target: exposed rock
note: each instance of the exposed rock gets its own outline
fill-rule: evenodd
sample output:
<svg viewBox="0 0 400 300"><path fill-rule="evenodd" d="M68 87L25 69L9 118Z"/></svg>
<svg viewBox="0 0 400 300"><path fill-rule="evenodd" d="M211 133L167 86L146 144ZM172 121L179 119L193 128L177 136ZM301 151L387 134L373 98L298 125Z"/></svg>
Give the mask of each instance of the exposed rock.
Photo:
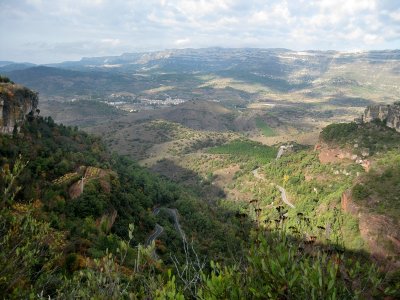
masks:
<svg viewBox="0 0 400 300"><path fill-rule="evenodd" d="M342 210L355 216L358 216L359 210L360 210L358 206L352 201L351 195L351 191L349 190L342 194L341 201L341 206Z"/></svg>
<svg viewBox="0 0 400 300"><path fill-rule="evenodd" d="M339 163L339 162L343 163L352 161L362 166L366 172L369 172L371 165L371 161L364 158L369 156L369 149L362 149L362 157L352 153L350 149L347 149L338 147L334 147L324 144L319 144L315 146L314 150L319 152L319 159L322 164L335 163ZM342 171L342 173L346 175L351 175L346 171ZM340 172L336 171L334 175L338 175Z"/></svg>
<svg viewBox="0 0 400 300"><path fill-rule="evenodd" d="M38 94L34 92L27 88L23 87L19 85L8 83L0 83L0 133L12 133L15 126L19 127L24 120L26 115L30 113L35 113L38 105Z"/></svg>
<svg viewBox="0 0 400 300"><path fill-rule="evenodd" d="M349 190L342 194L341 205L342 210L356 217L359 222L359 228L361 236L368 246L370 250L372 257L384 263L388 269L400 267L400 233L398 225L392 220L386 216L376 214L369 212L367 208L360 206L353 201L350 189ZM391 256L393 260L390 261Z"/></svg>
<svg viewBox="0 0 400 300"><path fill-rule="evenodd" d="M291 144L287 145L281 145L277 154L276 159L277 160L283 155L285 151L292 150L293 150L293 145Z"/></svg>
<svg viewBox="0 0 400 300"><path fill-rule="evenodd" d="M363 150L362 148L361 155L361 156L366 157L370 156L370 152L369 149L365 148Z"/></svg>
<svg viewBox="0 0 400 300"><path fill-rule="evenodd" d="M320 162L324 164L331 163L335 163L340 162L346 159L349 160L354 160L353 154L349 150L340 148L338 147L330 147L327 145L319 145L319 147L314 149L319 149L319 158Z"/></svg>
<svg viewBox="0 0 400 300"><path fill-rule="evenodd" d="M321 150L322 146L321 144L316 144L314 147L314 151L316 151Z"/></svg>
<svg viewBox="0 0 400 300"><path fill-rule="evenodd" d="M117 175L113 172L90 166L87 167L80 167L80 171L84 174L81 178L71 185L69 189L69 194L71 199L75 199L79 197L83 192L86 184L93 180L99 180L100 186L103 191L108 194L111 192L111 182L110 184L111 176L115 176Z"/></svg>
<svg viewBox="0 0 400 300"><path fill-rule="evenodd" d="M360 165L364 168L365 172L369 172L371 168L371 161L369 160L361 160Z"/></svg>
<svg viewBox="0 0 400 300"><path fill-rule="evenodd" d="M385 122L387 127L393 128L400 133L400 104L398 103L392 105L382 105L368 106L365 111L363 117L363 122L370 122L374 120L379 120Z"/></svg>
<svg viewBox="0 0 400 300"><path fill-rule="evenodd" d="M365 212L360 214L359 221L359 227L361 236L367 243L370 249L372 256L379 261L385 261L389 260L387 267L397 269L400 265L400 234L396 225L391 219L383 215L373 214Z"/></svg>
<svg viewBox="0 0 400 300"><path fill-rule="evenodd" d="M84 187L85 182L83 176L82 178L70 186L68 193L72 200L77 198L83 193Z"/></svg>

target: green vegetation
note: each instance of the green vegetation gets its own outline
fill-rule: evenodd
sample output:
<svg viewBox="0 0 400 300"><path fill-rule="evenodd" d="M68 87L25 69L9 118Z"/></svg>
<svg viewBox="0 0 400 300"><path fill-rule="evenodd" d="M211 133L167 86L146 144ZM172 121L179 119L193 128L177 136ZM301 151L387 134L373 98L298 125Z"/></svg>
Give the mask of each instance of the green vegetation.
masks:
<svg viewBox="0 0 400 300"><path fill-rule="evenodd" d="M10 83L14 84L14 82L10 80L7 76L0 75L0 83Z"/></svg>
<svg viewBox="0 0 400 300"><path fill-rule="evenodd" d="M328 126L322 131L321 136L324 141L330 143L353 148L353 152L358 153L363 150L369 155L373 155L374 162L373 167L370 172L363 174L352 188L352 194L353 198L371 211L389 216L396 220L400 213L399 199L400 189L399 183L400 167L399 159L400 139L400 134L393 129L386 127L382 122L377 121L359 125L353 123L333 124ZM354 148L355 143L358 147Z"/></svg>
<svg viewBox="0 0 400 300"><path fill-rule="evenodd" d="M109 152L100 138L82 132L75 128L58 125L49 117L43 118L30 115L19 133L0 135L0 298L61 299L303 299L359 299L399 297L398 273L385 277L370 260L359 232L358 219L340 210L340 199L343 193L352 187L356 179L358 183L352 190L357 202L379 198L376 211L388 210L396 217L399 213L398 201L400 160L396 133L380 127L378 123L364 126L344 124L334 125L321 133L326 142L349 146L356 142L372 151L393 149L380 155L375 168L367 175L358 164L320 164L317 153L297 145L276 161L277 149L244 139L233 140L234 134L210 133L206 136L171 122L157 121L137 125L161 141L169 141L173 138L181 138L180 155L205 148L207 153L196 152L198 158L189 170L166 159L157 162L165 165L168 173L181 172L189 184L183 186L148 171L129 159ZM229 166L229 188L239 192L238 198L251 194L251 201L230 201L216 184L223 176L214 171ZM162 234L150 245L144 246L157 224L163 228ZM283 186L295 208L284 203L278 185ZM176 209L176 215L163 208L156 214L156 207Z"/></svg>
<svg viewBox="0 0 400 300"><path fill-rule="evenodd" d="M266 236L262 234L258 235L243 266L224 267L212 264L213 269L210 275L205 278L205 286L199 293L201 299L303 299L307 298L316 299L346 299L371 297L379 297L380 293L378 287L382 284L380 279L374 275L374 267L364 268L343 255L338 254L330 255L331 250L323 249L315 251L316 247L312 246L312 243L299 239L294 239L284 233L281 222ZM360 279L358 289L348 283ZM368 288L368 292L362 292Z"/></svg>
<svg viewBox="0 0 400 300"><path fill-rule="evenodd" d="M271 136L275 136L275 134L274 130L265 123L261 118L257 118L256 121L256 125L261 131L264 136L269 137Z"/></svg>
<svg viewBox="0 0 400 300"><path fill-rule="evenodd" d="M19 298L23 298L30 293L50 295L61 292L56 289L66 283L68 292L74 285L75 280L82 280L89 284L91 275L98 276L106 263L115 271L111 277L103 280L116 280L121 284L127 280L126 274L115 273L118 268L133 269L137 255L142 256L141 271L161 273L162 268L152 256L152 250L146 250L142 245L155 226L156 221L151 210L157 205L177 208L182 218L182 226L191 234L193 246L202 258L211 257L221 262L229 262L234 254L243 252L242 244L246 239L246 231L238 232L250 226L235 220L226 224L227 210L221 211L200 201L195 194L149 172L127 158L109 154L100 139L72 128L55 124L51 117L30 118L22 127L19 135L0 135L0 163L3 167L0 176L1 201L0 212L2 223L0 235L1 248L11 253L4 252L0 261L3 272L0 276L0 297L14 293ZM171 266L170 251L180 260L184 258L184 248L172 222L161 216L156 219L163 224L166 232L157 243L157 250L167 266ZM132 230L128 248L122 249L121 244L127 235L129 224L138 225ZM20 274L11 275L14 260L24 265ZM141 288L142 282L138 282L135 289L143 295L149 293ZM80 177L85 175L84 191L80 195ZM116 257L123 249L126 253L123 261ZM27 164L22 168L20 156ZM20 224L26 224L25 228L19 228ZM88 269L81 275L81 269ZM117 284L113 281L109 285Z"/></svg>
<svg viewBox="0 0 400 300"><path fill-rule="evenodd" d="M0 242L2 249L0 257L1 271L1 296L13 298L51 298L140 299L147 297L158 299L235 299L292 298L302 299L306 297L341 299L389 295L396 295L397 282L385 282L372 264L369 268L361 267L358 253L343 252L339 235L341 223L333 221L331 241L306 217L295 216L287 218L284 210L277 209L276 221L263 222L256 216L252 233L246 216L230 211L225 204L223 211L214 210L177 186L152 175L129 160L108 154L100 140L71 128L54 124L51 118L35 118L23 126L21 136L1 136L2 171L0 179L2 193ZM182 245L170 221L160 213L160 220L166 231L167 239L147 248L142 243L155 224L151 209L154 205L171 205L179 209L186 233L192 237L193 243ZM245 141L235 141L232 147L218 149L239 155L250 154L255 157L269 153L271 159L276 150ZM82 165L97 166L88 172L85 190L77 199L71 199L69 185L80 171ZM299 167L312 166L314 157L300 152L295 159ZM267 164L265 168L276 168L285 164L284 160ZM162 261L152 257L154 246L162 257ZM118 213L114 222L107 217L113 209ZM20 154L30 160L26 165L18 158ZM310 242L308 237L314 235L320 243ZM297 177L298 168L290 171ZM227 259L231 254L237 263ZM289 178L288 182L295 186L296 182ZM173 260L166 254L174 252ZM191 273L182 272L191 267ZM287 156L286 163L294 158ZM19 272L13 272L16 265Z"/></svg>
<svg viewBox="0 0 400 300"><path fill-rule="evenodd" d="M356 250L364 250L364 244L359 234L358 226L354 226L354 222L353 217L349 216L339 210L341 194L351 187L357 173L362 171L361 166L348 166L343 170L340 165L333 166L320 164L317 153L304 150L302 150L272 162L263 168L266 178L273 183L282 185L286 190L295 204L296 208L288 211L288 216L292 216L291 221L287 222L289 226L296 226L296 215L300 213L310 218L318 231L317 226L329 227L333 228L330 240L335 242L339 237L338 235L342 230L343 236L339 238L342 240L346 248ZM260 199L263 205L268 205L275 200L280 199L280 193L267 191ZM272 219L276 217L276 212L270 212L266 211L264 219ZM317 231L312 234L316 235Z"/></svg>
<svg viewBox="0 0 400 300"><path fill-rule="evenodd" d="M79 101L69 102L67 103L67 107L69 106L76 109L79 109L81 114L94 114L98 117L99 116L106 116L104 117L111 116L119 116L124 115L126 114L122 111L105 103L93 100L77 100Z"/></svg>
<svg viewBox="0 0 400 300"><path fill-rule="evenodd" d="M370 154L373 154L379 151L392 149L400 147L400 133L396 132L395 130L385 126L386 125L379 121L373 121L375 122L365 123L359 125L355 123L348 123L332 124L324 128L321 133L322 140L327 143L343 146L352 146L357 143L359 149L365 148L369 150Z"/></svg>
<svg viewBox="0 0 400 300"><path fill-rule="evenodd" d="M369 210L392 217L394 221L397 220L400 213L400 155L398 151L390 151L378 159L374 167L371 171L363 175L359 183L354 186L352 190L352 194L355 200L362 204L365 203L365 205Z"/></svg>
<svg viewBox="0 0 400 300"><path fill-rule="evenodd" d="M209 152L215 154L227 154L232 156L238 160L250 160L255 162L259 164L265 164L269 162L276 157L277 150L275 148L269 147L257 142L246 140L235 140L235 141L219 146L209 149Z"/></svg>
<svg viewBox="0 0 400 300"><path fill-rule="evenodd" d="M326 142L331 142L342 143L348 141L352 137L354 137L356 132L357 132L358 126L356 123L341 123L337 124L333 124L329 125L322 130L321 134L321 138Z"/></svg>
<svg viewBox="0 0 400 300"><path fill-rule="evenodd" d="M64 234L51 229L50 224L44 221L37 221L34 215L37 210L34 205L23 205L16 203L13 196L3 192L1 211L0 245L3 247L0 255L1 297L44 299L49 297L59 299L71 298L116 299L142 299L150 297L156 299L252 299L279 298L302 299L309 297L320 299L362 299L372 297L380 298L389 295L398 296L399 281L385 281L373 265L362 267L351 252L343 254L341 249L329 245L322 247L316 244L314 239L304 238L303 232L314 231L307 218L300 217L296 227L291 227L292 235L287 234L286 215L279 209L279 218L263 227L259 223L251 235L251 245L248 255L242 258L240 263L224 265L211 261L209 269L200 261L194 248L186 248L186 257L181 266L177 266L177 275L172 275L171 270L163 271L151 257L152 247L146 248L139 245L136 251L132 248L134 225L128 225L127 240L116 239L116 249L114 255L107 249L103 257L91 259L72 252L62 260L61 253L65 249ZM22 173L24 167L18 159L15 165L2 179L7 191L19 192L14 180ZM188 268L192 268L190 273L179 272Z"/></svg>

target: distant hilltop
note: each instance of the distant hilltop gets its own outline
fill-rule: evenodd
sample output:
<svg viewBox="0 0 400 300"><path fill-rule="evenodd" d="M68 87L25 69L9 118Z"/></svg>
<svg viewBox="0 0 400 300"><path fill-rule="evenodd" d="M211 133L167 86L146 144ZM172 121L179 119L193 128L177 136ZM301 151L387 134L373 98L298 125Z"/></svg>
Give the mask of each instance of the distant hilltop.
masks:
<svg viewBox="0 0 400 300"><path fill-rule="evenodd" d="M362 117L362 122L370 122L374 120L379 120L386 123L386 127L394 128L398 132L400 132L400 102L396 102L395 104L391 105L380 105L368 106L365 111Z"/></svg>
<svg viewBox="0 0 400 300"><path fill-rule="evenodd" d="M26 115L30 113L35 113L38 105L38 94L27 88L13 83L6 77L0 77L0 133L12 133L15 127L17 131L24 120Z"/></svg>

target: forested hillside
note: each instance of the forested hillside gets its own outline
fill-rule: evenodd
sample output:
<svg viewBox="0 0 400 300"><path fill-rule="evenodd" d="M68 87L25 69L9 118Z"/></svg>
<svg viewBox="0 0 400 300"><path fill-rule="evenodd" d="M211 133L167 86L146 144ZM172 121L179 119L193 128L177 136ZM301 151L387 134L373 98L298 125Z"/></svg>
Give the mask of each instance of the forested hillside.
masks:
<svg viewBox="0 0 400 300"><path fill-rule="evenodd" d="M9 135L0 135L0 192L0 297L19 299L77 299L303 299L309 297L316 299L346 299L397 296L399 287L396 275L384 276L365 253L358 249L348 250L341 231L343 225L338 218L333 221L331 239L321 223L310 221L307 204L295 203L304 208L303 212L289 213L280 205L268 203L268 213L258 200L251 201L247 212L239 205L222 200L224 193L207 180L199 180L200 184L195 188L174 183L164 177L154 174L125 157L110 153L100 139L71 127L57 124L51 118L29 115L19 131ZM275 172L276 179L284 177L283 167L301 161L308 166L314 166L312 155L304 149L280 161L273 161L275 149L255 143L237 141L227 145L213 148L209 151L228 155L239 153L236 160L259 166L264 173ZM300 193L308 190L300 185L303 179L294 166L285 187ZM332 195L335 185L322 190L323 195ZM323 218L334 218L331 210Z"/></svg>
<svg viewBox="0 0 400 300"><path fill-rule="evenodd" d="M3 250L1 263L5 265L1 272L1 289L6 295L11 292L24 293L39 285L44 291L53 293L65 276L71 276L75 271L94 265L94 259L122 251L120 243L132 235L124 262L126 268L134 268L138 246L144 248L146 238L152 231L157 221L152 211L156 206L176 208L185 217L190 217L190 221L183 221L188 234L190 233L199 255L223 261L229 260L233 252L240 252L241 236L238 232L240 223L224 224L220 222L228 212L215 211L200 201L195 194L180 187L147 171L128 159L109 153L99 139L72 128L55 124L51 118L28 118L19 134L0 136L0 150L2 170L1 177L3 229L1 234ZM184 256L184 249L171 221L165 216L165 221L161 220L168 234L163 242L169 245L157 244L157 250L169 265L172 259L166 254L172 251L179 260ZM152 255L142 258L142 267L160 274L165 268ZM13 274L14 262L22 266L21 274ZM128 235L129 224L134 224L133 231ZM18 226L26 221L26 226Z"/></svg>

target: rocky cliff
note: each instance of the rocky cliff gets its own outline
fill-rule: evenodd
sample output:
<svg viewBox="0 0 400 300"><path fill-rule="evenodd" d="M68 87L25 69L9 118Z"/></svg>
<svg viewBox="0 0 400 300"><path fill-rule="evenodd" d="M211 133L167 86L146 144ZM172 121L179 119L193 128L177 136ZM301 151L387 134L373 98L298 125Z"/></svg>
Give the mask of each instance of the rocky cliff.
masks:
<svg viewBox="0 0 400 300"><path fill-rule="evenodd" d="M30 113L35 113L38 105L38 94L34 92L29 89L16 84L8 83L0 83L0 133L12 133L15 126L19 127L24 120L26 115Z"/></svg>
<svg viewBox="0 0 400 300"><path fill-rule="evenodd" d="M362 238L368 247L372 257L383 264L387 270L394 270L400 267L400 235L399 226L397 222L384 215L374 213L370 212L368 208L360 206L353 200L351 191L349 190L342 194L341 205L342 210L352 215L358 219L360 233Z"/></svg>
<svg viewBox="0 0 400 300"><path fill-rule="evenodd" d="M365 111L363 117L363 122L370 122L374 120L380 120L386 122L387 127L393 128L400 133L400 103L397 103L393 105L382 105L368 106Z"/></svg>

